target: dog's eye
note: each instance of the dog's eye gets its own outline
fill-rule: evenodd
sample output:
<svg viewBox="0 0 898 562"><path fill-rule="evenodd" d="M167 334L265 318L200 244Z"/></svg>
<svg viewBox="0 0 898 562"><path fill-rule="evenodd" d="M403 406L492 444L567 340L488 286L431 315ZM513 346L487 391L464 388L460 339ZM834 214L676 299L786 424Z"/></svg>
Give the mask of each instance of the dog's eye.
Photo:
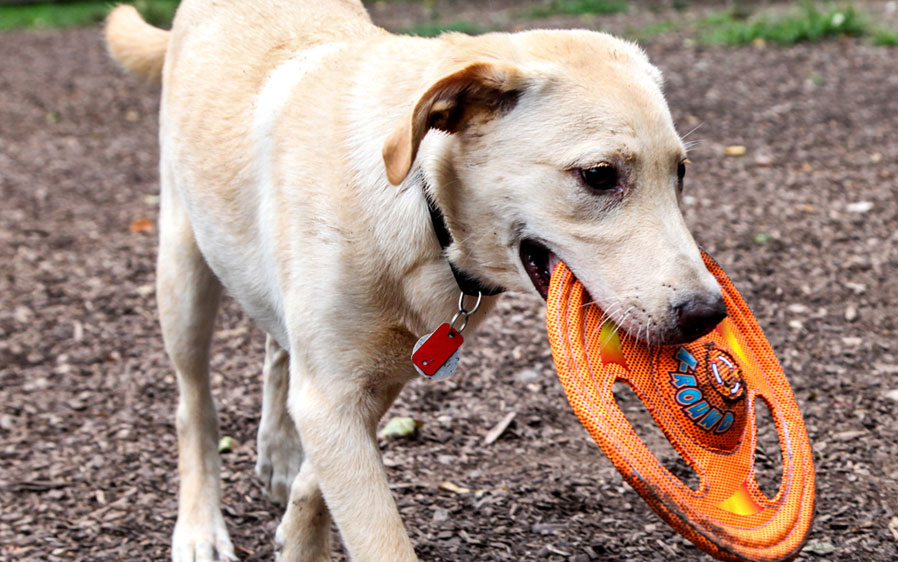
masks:
<svg viewBox="0 0 898 562"><path fill-rule="evenodd" d="M615 189L618 185L618 174L614 167L608 163L602 163L590 168L580 169L579 174L584 183L591 188L598 191L607 191Z"/></svg>
<svg viewBox="0 0 898 562"><path fill-rule="evenodd" d="M678 183L677 187L679 192L683 192L684 183L684 179L686 171L686 165L689 161L688 159L684 159L678 163L677 174L678 179Z"/></svg>

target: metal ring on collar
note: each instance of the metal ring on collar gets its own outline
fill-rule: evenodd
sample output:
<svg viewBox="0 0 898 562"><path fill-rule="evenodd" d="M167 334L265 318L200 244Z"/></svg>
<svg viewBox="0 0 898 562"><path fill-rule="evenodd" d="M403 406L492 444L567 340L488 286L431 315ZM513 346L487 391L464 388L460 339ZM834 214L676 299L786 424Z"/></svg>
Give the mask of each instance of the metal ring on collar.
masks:
<svg viewBox="0 0 898 562"><path fill-rule="evenodd" d="M465 315L466 317L471 315L475 313L478 309L481 303L482 298L482 294L479 290L477 294L477 299L475 304L473 308L469 311L464 308L464 298L466 295L466 293L460 291L458 303L458 307L459 313Z"/></svg>
<svg viewBox="0 0 898 562"><path fill-rule="evenodd" d="M459 316L463 316L463 321L460 327L456 331L459 333L463 332L468 322L469 313L458 311L453 317L450 323L450 327L454 328L454 325Z"/></svg>

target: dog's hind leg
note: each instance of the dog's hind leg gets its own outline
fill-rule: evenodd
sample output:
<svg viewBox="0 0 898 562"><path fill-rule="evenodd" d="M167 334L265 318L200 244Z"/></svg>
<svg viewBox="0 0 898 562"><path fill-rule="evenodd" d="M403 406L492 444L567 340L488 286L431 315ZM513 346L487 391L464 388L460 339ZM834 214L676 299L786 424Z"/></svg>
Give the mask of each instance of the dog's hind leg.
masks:
<svg viewBox="0 0 898 562"><path fill-rule="evenodd" d="M172 539L172 559L176 562L202 562L218 560L236 560L220 509L220 494L217 414L210 388L209 365L209 352L214 323L222 290L220 283L209 268L197 246L191 226L178 194L166 188L164 180L160 206L160 244L157 268L157 297L161 326L167 352L176 369L179 393L176 421L179 447L178 466L180 480L178 516Z"/></svg>
<svg viewBox="0 0 898 562"><path fill-rule="evenodd" d="M266 340L266 352L263 370L263 389L262 412L257 438L257 454L256 473L265 487L269 497L275 503L281 505L286 504L291 485L300 468L302 461L302 449L296 427L287 409L287 399L289 384L289 354L269 335Z"/></svg>
<svg viewBox="0 0 898 562"><path fill-rule="evenodd" d="M277 530L276 542L280 549L278 556L279 562L327 562L331 560L331 518L310 462L303 462L301 471L293 481L290 491L290 502Z"/></svg>

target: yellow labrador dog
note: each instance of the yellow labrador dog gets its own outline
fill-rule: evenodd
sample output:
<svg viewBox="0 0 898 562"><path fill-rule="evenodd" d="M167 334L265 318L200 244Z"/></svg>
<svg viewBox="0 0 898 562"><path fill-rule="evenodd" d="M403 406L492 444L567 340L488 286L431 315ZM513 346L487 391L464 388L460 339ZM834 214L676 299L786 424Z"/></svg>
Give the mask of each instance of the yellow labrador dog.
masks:
<svg viewBox="0 0 898 562"><path fill-rule="evenodd" d="M686 155L662 94L660 73L636 46L604 34L585 31L533 31L472 37L452 33L433 39L392 35L373 25L359 0L183 0L170 33L148 26L131 7L118 7L107 20L107 39L113 58L136 74L161 81L161 197L157 295L165 346L177 372L180 497L171 555L177 561L235 558L220 507L217 417L209 385L209 349L219 297L225 287L268 333L257 469L274 500L288 505L277 533L283 561L329 561L332 517L353 560L393 562L417 559L391 495L375 438L376 425L406 383L418 375L409 357L417 340L457 313L460 291L484 297L467 330L476 326L503 290L547 292L550 271L560 258L572 268L596 302L632 335L657 344L689 341L711 329L726 313L719 288L706 269L678 208Z"/></svg>

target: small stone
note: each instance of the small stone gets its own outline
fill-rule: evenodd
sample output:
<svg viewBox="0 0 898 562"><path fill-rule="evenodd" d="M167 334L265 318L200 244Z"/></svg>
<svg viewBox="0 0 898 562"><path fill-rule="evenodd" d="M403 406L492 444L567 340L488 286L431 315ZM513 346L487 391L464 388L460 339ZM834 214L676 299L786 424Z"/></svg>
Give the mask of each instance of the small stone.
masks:
<svg viewBox="0 0 898 562"><path fill-rule="evenodd" d="M523 384L530 383L536 381L540 378L539 372L532 368L525 368L516 372L513 376L513 380L518 383Z"/></svg>
<svg viewBox="0 0 898 562"><path fill-rule="evenodd" d="M807 551L815 554L822 555L830 554L836 550L831 542L823 540L814 541L808 542L802 551Z"/></svg>
<svg viewBox="0 0 898 562"><path fill-rule="evenodd" d="M844 345L851 347L858 347L863 343L863 339L859 337L847 336L849 337L842 337L841 339Z"/></svg>
<svg viewBox="0 0 898 562"><path fill-rule="evenodd" d="M844 286L853 292L858 295L864 294L867 289L866 285L862 283L846 282L845 281Z"/></svg>
<svg viewBox="0 0 898 562"><path fill-rule="evenodd" d="M809 311L808 307L802 304L798 303L788 305L787 310L794 314L803 314Z"/></svg>
<svg viewBox="0 0 898 562"><path fill-rule="evenodd" d="M868 201L860 201L846 205L846 210L849 212L862 214L866 213L873 209L875 203Z"/></svg>
<svg viewBox="0 0 898 562"><path fill-rule="evenodd" d="M31 309L23 305L20 305L15 308L13 315L13 317L17 322L25 324L29 322L33 316Z"/></svg>
<svg viewBox="0 0 898 562"><path fill-rule="evenodd" d="M797 319L795 320L791 320L788 324L790 328L796 331L801 331L804 329L804 325L802 321Z"/></svg>
<svg viewBox="0 0 898 562"><path fill-rule="evenodd" d="M854 322L858 319L859 315L856 307L852 305L848 305L845 310L844 317L847 322Z"/></svg>
<svg viewBox="0 0 898 562"><path fill-rule="evenodd" d="M768 154L762 154L755 155L754 161L755 165L759 167L769 167L773 165L773 158Z"/></svg>
<svg viewBox="0 0 898 562"><path fill-rule="evenodd" d="M849 430L847 431L841 432L833 436L835 440L845 442L854 440L867 434L867 432L862 430Z"/></svg>
<svg viewBox="0 0 898 562"><path fill-rule="evenodd" d="M892 400L896 402L898 402L898 389L894 389L885 393L884 396L887 399Z"/></svg>

